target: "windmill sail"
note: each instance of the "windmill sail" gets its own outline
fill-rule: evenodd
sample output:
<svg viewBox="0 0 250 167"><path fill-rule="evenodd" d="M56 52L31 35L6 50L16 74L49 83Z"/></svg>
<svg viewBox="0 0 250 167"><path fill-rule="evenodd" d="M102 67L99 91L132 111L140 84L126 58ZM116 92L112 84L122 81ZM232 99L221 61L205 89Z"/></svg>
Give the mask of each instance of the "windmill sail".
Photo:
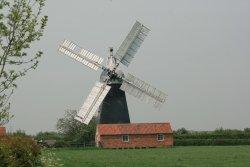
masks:
<svg viewBox="0 0 250 167"><path fill-rule="evenodd" d="M138 49L141 45L150 30L142 24L140 22L136 21L136 22L127 36L117 51L115 57L118 60L123 64L126 66L128 66L132 60Z"/></svg>
<svg viewBox="0 0 250 167"><path fill-rule="evenodd" d="M101 69L102 67L101 63L103 62L103 58L100 57L84 49L83 49L72 42L67 40L63 40L65 41L60 45L59 50L61 52L78 61L90 68L96 70L98 70L99 66Z"/></svg>
<svg viewBox="0 0 250 167"><path fill-rule="evenodd" d="M102 102L109 91L111 87L107 85L105 84L107 83L96 82L95 86L92 89L90 93L80 110L75 118L77 120L85 124L88 124L96 112Z"/></svg>
<svg viewBox="0 0 250 167"><path fill-rule="evenodd" d="M140 99L149 103L153 103L153 105L157 108L159 108L161 104L165 102L166 101L167 95L166 94L159 90L158 90L147 83L130 74L128 74L123 80L123 82L120 88L122 90Z"/></svg>

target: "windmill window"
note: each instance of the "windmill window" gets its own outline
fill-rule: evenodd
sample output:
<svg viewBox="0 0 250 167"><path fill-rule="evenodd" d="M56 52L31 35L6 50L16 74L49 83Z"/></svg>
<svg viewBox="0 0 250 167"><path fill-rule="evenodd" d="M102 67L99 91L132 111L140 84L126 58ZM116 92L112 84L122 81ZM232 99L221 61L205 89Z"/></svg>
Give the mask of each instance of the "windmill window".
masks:
<svg viewBox="0 0 250 167"><path fill-rule="evenodd" d="M129 142L129 135L122 135L122 141L125 142Z"/></svg>
<svg viewBox="0 0 250 167"><path fill-rule="evenodd" d="M165 137L164 134L157 134L157 141L164 141Z"/></svg>

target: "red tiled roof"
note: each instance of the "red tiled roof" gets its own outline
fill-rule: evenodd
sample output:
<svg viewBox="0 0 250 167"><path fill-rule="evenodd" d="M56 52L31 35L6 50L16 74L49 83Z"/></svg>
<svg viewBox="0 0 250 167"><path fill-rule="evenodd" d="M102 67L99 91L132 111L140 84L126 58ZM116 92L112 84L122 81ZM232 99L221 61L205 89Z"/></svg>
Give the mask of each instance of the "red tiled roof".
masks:
<svg viewBox="0 0 250 167"><path fill-rule="evenodd" d="M170 123L133 123L129 124L99 124L97 125L97 129L98 135L110 135L127 134L148 134L167 133L173 133L171 128Z"/></svg>

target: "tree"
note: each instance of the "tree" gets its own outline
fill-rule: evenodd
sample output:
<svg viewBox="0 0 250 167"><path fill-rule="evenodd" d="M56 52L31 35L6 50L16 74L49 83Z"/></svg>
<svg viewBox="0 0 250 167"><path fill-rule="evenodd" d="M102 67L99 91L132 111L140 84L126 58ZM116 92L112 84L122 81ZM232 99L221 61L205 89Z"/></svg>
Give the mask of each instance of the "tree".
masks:
<svg viewBox="0 0 250 167"><path fill-rule="evenodd" d="M14 91L17 86L16 81L23 76L29 71L36 68L39 62L39 58L43 55L41 51L33 54L28 54L28 50L33 42L38 41L43 34L48 18L47 16L41 16L42 9L45 3L45 0L0 0L0 125L6 124L10 120L12 116L9 111L10 109L10 98Z"/></svg>
<svg viewBox="0 0 250 167"><path fill-rule="evenodd" d="M177 130L176 133L176 134L180 135L189 134L189 131L184 128L181 128Z"/></svg>
<svg viewBox="0 0 250 167"><path fill-rule="evenodd" d="M59 133L63 134L66 140L71 141L78 143L87 143L95 140L96 122L97 122L95 117L92 119L88 125L86 125L74 119L75 115L76 117L77 111L75 110L66 110L63 118L58 119L56 127L59 132Z"/></svg>
<svg viewBox="0 0 250 167"><path fill-rule="evenodd" d="M250 132L250 128L244 128L244 132L249 133Z"/></svg>

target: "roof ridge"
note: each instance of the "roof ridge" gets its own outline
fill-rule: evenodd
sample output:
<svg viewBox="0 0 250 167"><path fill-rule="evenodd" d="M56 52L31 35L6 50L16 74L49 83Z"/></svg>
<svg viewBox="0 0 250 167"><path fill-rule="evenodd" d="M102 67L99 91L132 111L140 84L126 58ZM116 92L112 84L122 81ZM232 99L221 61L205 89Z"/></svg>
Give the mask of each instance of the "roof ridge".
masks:
<svg viewBox="0 0 250 167"><path fill-rule="evenodd" d="M97 124L100 125L129 125L142 124L170 124L170 122L157 122L155 123L151 122L153 123L147 122L149 123L126 123L112 124Z"/></svg>
<svg viewBox="0 0 250 167"><path fill-rule="evenodd" d="M168 122L164 122L166 123L140 123L122 124L98 124L98 126L97 128L100 134L106 135L125 134L146 134L165 133L172 133L172 129L170 123Z"/></svg>

